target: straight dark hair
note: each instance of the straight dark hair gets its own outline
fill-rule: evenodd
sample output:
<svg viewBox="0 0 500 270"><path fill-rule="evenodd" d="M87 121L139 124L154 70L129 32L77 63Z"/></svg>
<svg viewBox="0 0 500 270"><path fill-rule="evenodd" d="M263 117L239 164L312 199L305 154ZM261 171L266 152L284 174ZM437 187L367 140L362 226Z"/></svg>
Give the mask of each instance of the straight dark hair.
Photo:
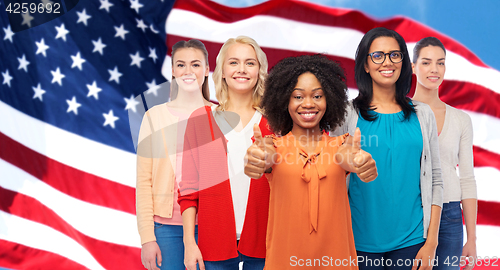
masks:
<svg viewBox="0 0 500 270"><path fill-rule="evenodd" d="M186 41L182 40L176 43L172 46L172 50L171 57L172 65L173 67L174 56L176 52L180 49L189 48L193 48L199 50L204 54L205 60L206 65L209 66L208 59L208 52L204 44L200 41L195 39L190 39L192 40ZM208 101L210 101L210 94L209 89L208 76L205 76L204 82L202 86L202 94L204 98ZM178 92L178 86L176 82L174 77L172 75L171 89L170 96L170 100L174 100L177 96Z"/></svg>
<svg viewBox="0 0 500 270"><path fill-rule="evenodd" d="M369 50L372 43L376 38L383 37L392 37L399 43L400 50L403 54L402 67L400 76L396 82L396 101L404 113L404 120L408 120L412 112L416 112L414 106L410 103L411 99L407 97L411 87L411 81L412 69L409 55L405 41L402 36L395 31L387 29L382 27L378 27L370 30L364 35L357 48L355 59L355 78L359 91L359 95L354 99L353 103L354 107L365 120L373 121L378 117L370 111L377 109L370 105L373 97L373 82L371 76L365 70L365 65L369 59Z"/></svg>
<svg viewBox="0 0 500 270"><path fill-rule="evenodd" d="M440 40L434 37L426 37L417 42L413 50L413 63L416 63L420 53L421 49L430 46L435 46L440 47L444 52L446 56L446 50L444 46Z"/></svg>

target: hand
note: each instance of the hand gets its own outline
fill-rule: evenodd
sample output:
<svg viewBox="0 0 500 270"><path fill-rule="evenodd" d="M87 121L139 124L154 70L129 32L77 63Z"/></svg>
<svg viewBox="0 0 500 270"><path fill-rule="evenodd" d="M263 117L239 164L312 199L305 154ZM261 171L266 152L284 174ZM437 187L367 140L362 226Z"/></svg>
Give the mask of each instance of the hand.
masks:
<svg viewBox="0 0 500 270"><path fill-rule="evenodd" d="M272 145L272 138L263 138L259 127L256 123L253 128L255 141L247 150L247 154L245 156L245 166L244 170L245 174L251 178L255 179L259 179L264 174L265 170L269 167L268 154L266 149L268 149L270 144Z"/></svg>
<svg viewBox="0 0 500 270"><path fill-rule="evenodd" d="M205 270L205 268L201 252L199 249L198 245L195 243L191 244L185 244L185 252L184 263L186 267L187 270L197 270L196 265L198 264L200 270Z"/></svg>
<svg viewBox="0 0 500 270"><path fill-rule="evenodd" d="M356 170L355 172L360 179L364 182L369 182L375 180L378 175L375 161L369 153L361 149L361 131L357 127L353 139L352 151L353 159L353 166Z"/></svg>
<svg viewBox="0 0 500 270"><path fill-rule="evenodd" d="M149 270L161 270L156 266L156 262L158 262L158 265L161 266L162 260L161 252L159 247L156 241L151 241L153 242L148 242L142 245L141 254L141 261L144 267Z"/></svg>
<svg viewBox="0 0 500 270"><path fill-rule="evenodd" d="M462 258L469 258L469 260L468 262L463 269L464 270L469 270L473 269L477 261L476 243L467 241L463 248L462 254ZM474 257L473 258L471 261L470 257Z"/></svg>
<svg viewBox="0 0 500 270"><path fill-rule="evenodd" d="M435 256L436 246L432 245L430 245L426 243L419 251L416 256L414 262L414 266L413 264L412 270L417 270L418 262L420 262L420 266L418 269L421 270L431 270L432 268L432 260L434 260Z"/></svg>

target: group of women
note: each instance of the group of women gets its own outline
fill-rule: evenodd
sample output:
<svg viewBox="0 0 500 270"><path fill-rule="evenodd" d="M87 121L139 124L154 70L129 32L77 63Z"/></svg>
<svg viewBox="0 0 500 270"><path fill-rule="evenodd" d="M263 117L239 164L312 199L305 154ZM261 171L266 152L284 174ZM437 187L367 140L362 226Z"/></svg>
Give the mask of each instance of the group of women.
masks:
<svg viewBox="0 0 500 270"><path fill-rule="evenodd" d="M137 152L137 218L142 247L141 259L145 269L238 269L241 262L243 269L279 269L339 267L349 269L432 269L458 269L464 262L462 255L471 259L470 270L475 258L476 187L472 167L472 125L468 115L447 105L439 99L438 90L445 73L445 48L437 38L424 38L416 44L412 63L404 40L397 32L383 28L374 28L365 34L358 47L355 59L355 78L360 93L352 102L348 101L344 72L338 64L321 55L290 57L278 62L267 75L267 56L253 39L243 36L229 39L221 48L213 75L219 105L210 103L207 81L209 72L208 55L205 45L196 40L178 42L172 48L172 82L171 101L151 108L142 121ZM413 99L408 98L412 73L416 74L417 86ZM462 204L468 240L463 246L462 215Z"/></svg>

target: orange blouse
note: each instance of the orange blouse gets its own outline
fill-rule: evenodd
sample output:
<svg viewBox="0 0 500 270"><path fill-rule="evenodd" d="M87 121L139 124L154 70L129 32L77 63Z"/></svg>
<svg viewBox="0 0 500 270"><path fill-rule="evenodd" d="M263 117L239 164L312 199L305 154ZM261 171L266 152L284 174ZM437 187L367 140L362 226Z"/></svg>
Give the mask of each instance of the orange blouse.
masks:
<svg viewBox="0 0 500 270"><path fill-rule="evenodd" d="M331 138L325 132L320 143L312 155L308 154L290 131L285 137L273 137L278 157L276 164L272 167L272 172L267 175L270 185L270 198L268 227L266 245L266 270L295 269L299 266L309 266L316 268L342 267L348 269L357 269L356 262L356 256L346 184L346 173L335 161L335 153L347 135Z"/></svg>

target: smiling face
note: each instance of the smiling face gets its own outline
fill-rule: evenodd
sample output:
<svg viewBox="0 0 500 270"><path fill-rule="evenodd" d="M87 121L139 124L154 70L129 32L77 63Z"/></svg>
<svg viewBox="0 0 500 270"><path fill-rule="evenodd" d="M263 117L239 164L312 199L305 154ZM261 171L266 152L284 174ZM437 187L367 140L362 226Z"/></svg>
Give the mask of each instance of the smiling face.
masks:
<svg viewBox="0 0 500 270"><path fill-rule="evenodd" d="M222 76L227 83L229 92L234 91L238 91L245 92L253 90L258 80L259 74L259 64L256 53L252 46L245 44L235 43L229 47L226 53L222 71Z"/></svg>
<svg viewBox="0 0 500 270"><path fill-rule="evenodd" d="M292 131L295 136L307 134L312 131L316 134L320 134L320 122L326 111L326 99L321 85L317 78L310 72L302 73L298 78L297 83L290 97L288 106L288 110L293 122L293 126Z"/></svg>
<svg viewBox="0 0 500 270"><path fill-rule="evenodd" d="M172 73L176 80L180 90L191 91L198 91L202 88L205 78L209 73L209 67L205 62L205 58L203 52L197 49L193 48L183 48L176 51L173 57Z"/></svg>
<svg viewBox="0 0 500 270"><path fill-rule="evenodd" d="M413 70L417 78L417 87L422 87L429 90L437 90L443 81L446 68L445 65L445 53L441 47L435 46L428 46L421 49L416 63L412 64Z"/></svg>
<svg viewBox="0 0 500 270"><path fill-rule="evenodd" d="M372 79L374 89L378 88L391 89L396 89L396 83L400 76L402 66L402 62L396 64L392 63L388 54L382 64L376 64L371 60L370 56L367 56L365 64L365 72L369 73ZM395 51L400 51L400 47L396 39L389 37L379 37L374 39L370 47L369 52L370 53L377 51L380 51L384 53L389 53Z"/></svg>

